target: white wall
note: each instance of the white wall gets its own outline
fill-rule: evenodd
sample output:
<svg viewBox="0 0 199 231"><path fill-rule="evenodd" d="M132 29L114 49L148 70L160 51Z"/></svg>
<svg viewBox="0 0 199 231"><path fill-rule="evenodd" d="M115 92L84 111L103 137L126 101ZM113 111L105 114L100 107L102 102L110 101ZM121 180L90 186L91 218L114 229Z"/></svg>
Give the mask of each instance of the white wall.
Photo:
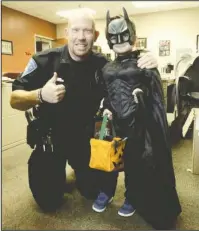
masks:
<svg viewBox="0 0 199 231"><path fill-rule="evenodd" d="M134 17L130 17L134 20L137 28L137 37L147 37L147 48L153 52L158 58L159 63L159 67L168 63L169 62L176 63L176 49L187 48L191 48L195 53L196 47L196 35L199 34L199 8L189 8L191 9L176 10L163 12L159 12L139 15L135 15ZM97 41L96 40L96 45L101 45L103 53L110 53L110 51L105 38L105 31L104 33L105 25L105 20L96 20L96 29L100 31L100 35ZM170 56L163 57L159 57L159 40L171 40L171 52ZM64 38L64 28L66 25L61 24L57 26L57 38Z"/></svg>
<svg viewBox="0 0 199 231"><path fill-rule="evenodd" d="M195 53L196 47L196 35L199 34L199 8L194 8L190 9L180 10L155 13L146 15L142 15L134 17L135 22L137 27L137 33L138 37L147 37L148 47L154 53L159 57L159 61L159 65L166 63L170 61L175 64L176 60L176 49L187 48L191 48ZM171 56L160 57L159 56L159 40L171 40Z"/></svg>

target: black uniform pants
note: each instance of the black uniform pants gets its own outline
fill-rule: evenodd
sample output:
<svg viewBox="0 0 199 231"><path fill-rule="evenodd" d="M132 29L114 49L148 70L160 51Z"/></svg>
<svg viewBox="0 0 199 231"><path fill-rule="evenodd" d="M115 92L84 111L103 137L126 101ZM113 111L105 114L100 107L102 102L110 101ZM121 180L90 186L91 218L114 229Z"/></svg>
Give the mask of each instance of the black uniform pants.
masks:
<svg viewBox="0 0 199 231"><path fill-rule="evenodd" d="M47 211L51 211L57 209L62 203L64 193L66 185L66 160L69 164L74 169L76 176L76 185L81 195L89 199L95 199L100 191L98 182L99 174L96 170L89 168L90 152L90 144L88 138L83 137L75 142L72 140L66 140L65 144L58 144L54 146L54 152L50 153L44 152L42 146L37 147L32 153L28 163L29 185L32 192L33 196L37 203L43 210Z"/></svg>

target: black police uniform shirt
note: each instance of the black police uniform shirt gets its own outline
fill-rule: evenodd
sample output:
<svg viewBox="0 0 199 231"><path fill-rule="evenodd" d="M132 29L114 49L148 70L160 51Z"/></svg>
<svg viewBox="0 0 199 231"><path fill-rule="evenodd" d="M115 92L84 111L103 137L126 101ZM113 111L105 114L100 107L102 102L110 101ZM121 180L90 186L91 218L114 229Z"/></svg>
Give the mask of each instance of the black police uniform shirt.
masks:
<svg viewBox="0 0 199 231"><path fill-rule="evenodd" d="M49 79L52 78L54 72L57 72L59 78L63 78L66 90L66 94L61 102L53 104L44 103L42 106L46 107L46 118L52 122L53 123L56 134L63 133L77 136L77 132L81 134L92 121L95 114L99 107L101 99L103 98L103 82L98 73L107 62L106 58L100 54L96 53L92 53L85 61L79 62L72 60L69 54L67 45L45 51L36 54L32 57L24 71L13 83L13 91L19 89L30 91L35 89L42 88Z"/></svg>

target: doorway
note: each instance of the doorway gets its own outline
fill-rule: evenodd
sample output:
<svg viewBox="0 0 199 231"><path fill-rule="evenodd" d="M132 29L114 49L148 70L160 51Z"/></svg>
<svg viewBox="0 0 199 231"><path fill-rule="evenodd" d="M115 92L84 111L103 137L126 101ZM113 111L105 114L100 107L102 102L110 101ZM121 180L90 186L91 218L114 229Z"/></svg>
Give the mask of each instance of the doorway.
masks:
<svg viewBox="0 0 199 231"><path fill-rule="evenodd" d="M40 52L46 50L50 48L52 48L52 42L54 39L46 37L39 35L35 35L35 53Z"/></svg>

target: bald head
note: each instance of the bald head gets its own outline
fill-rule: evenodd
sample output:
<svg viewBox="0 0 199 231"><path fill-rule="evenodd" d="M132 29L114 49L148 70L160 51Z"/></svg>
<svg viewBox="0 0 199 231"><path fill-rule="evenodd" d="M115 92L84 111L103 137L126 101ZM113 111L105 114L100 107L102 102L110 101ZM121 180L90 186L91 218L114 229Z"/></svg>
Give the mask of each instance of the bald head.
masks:
<svg viewBox="0 0 199 231"><path fill-rule="evenodd" d="M69 52L72 58L77 61L81 61L85 59L90 53L92 49L93 43L95 39L95 24L93 16L89 12L84 9L78 9L73 11L68 19L68 28L66 29L66 33L67 35Z"/></svg>
<svg viewBox="0 0 199 231"><path fill-rule="evenodd" d="M92 23L92 27L94 31L95 29L95 22L93 13L92 13L88 10L84 8L78 8L80 9L76 9L72 10L72 12L68 17L68 29L71 25L72 23L73 25L73 22L79 19L81 20L82 19L89 21Z"/></svg>

